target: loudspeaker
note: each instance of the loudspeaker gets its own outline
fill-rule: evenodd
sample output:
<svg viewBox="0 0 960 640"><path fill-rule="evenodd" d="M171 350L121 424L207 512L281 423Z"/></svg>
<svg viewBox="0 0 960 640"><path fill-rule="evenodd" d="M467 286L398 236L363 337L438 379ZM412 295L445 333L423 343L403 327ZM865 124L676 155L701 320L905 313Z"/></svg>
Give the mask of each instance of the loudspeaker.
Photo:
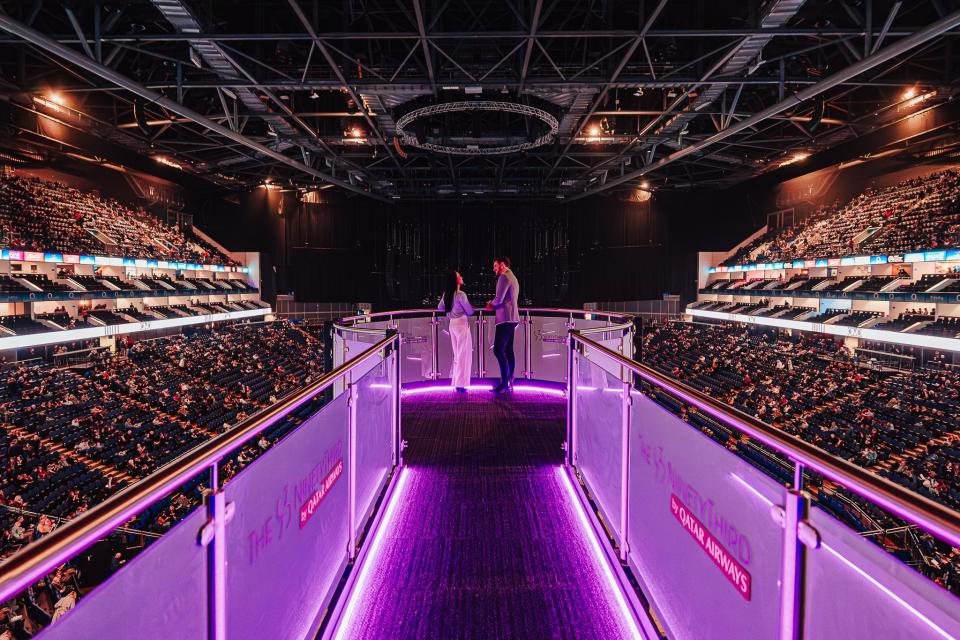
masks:
<svg viewBox="0 0 960 640"><path fill-rule="evenodd" d="M807 131L812 133L821 123L825 112L825 102L823 98L818 98L815 102L810 121L806 127Z"/></svg>
<svg viewBox="0 0 960 640"><path fill-rule="evenodd" d="M133 103L133 114L139 130L147 137L150 133L150 129L145 116L142 100L135 99Z"/></svg>

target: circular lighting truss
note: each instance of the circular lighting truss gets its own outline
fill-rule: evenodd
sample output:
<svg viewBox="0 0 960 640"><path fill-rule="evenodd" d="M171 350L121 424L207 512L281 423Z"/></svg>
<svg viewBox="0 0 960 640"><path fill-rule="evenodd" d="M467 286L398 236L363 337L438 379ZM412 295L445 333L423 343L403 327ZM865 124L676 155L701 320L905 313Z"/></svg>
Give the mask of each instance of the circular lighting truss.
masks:
<svg viewBox="0 0 960 640"><path fill-rule="evenodd" d="M425 150L454 155L498 155L514 153L536 148L550 142L559 130L559 123L556 117L539 108L511 102L499 101L458 101L426 106L407 113L397 121L396 129L404 144ZM492 147L470 146L452 146L419 141L416 136L406 129L417 119L443 114L460 112L467 113L477 111L491 111L512 113L537 118L547 125L548 131L535 140L517 144Z"/></svg>

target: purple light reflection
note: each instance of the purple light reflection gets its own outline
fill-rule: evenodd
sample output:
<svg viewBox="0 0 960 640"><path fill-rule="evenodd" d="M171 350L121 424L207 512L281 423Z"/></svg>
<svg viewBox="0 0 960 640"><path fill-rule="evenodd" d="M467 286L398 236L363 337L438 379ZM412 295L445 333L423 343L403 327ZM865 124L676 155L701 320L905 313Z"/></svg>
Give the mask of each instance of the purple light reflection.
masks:
<svg viewBox="0 0 960 640"><path fill-rule="evenodd" d="M565 391L557 388L529 383L518 383L513 388L513 392L532 393L543 393L561 397L565 396ZM422 386L402 389L401 393L405 396L441 392L452 392L456 389L449 385L433 385L431 386ZM472 384L467 387L468 391L492 391L494 385L490 384Z"/></svg>

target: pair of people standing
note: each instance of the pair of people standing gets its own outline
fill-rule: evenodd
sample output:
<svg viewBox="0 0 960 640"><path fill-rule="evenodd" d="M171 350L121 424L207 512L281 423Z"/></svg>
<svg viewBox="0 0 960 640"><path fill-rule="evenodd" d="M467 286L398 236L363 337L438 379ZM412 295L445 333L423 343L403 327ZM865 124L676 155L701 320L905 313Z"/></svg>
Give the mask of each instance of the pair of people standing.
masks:
<svg viewBox="0 0 960 640"><path fill-rule="evenodd" d="M519 320L519 282L510 267L509 257L497 257L493 263L493 269L498 278L495 298L487 302L486 309L494 311L496 327L493 346L493 351L500 369L500 383L492 390L496 393L502 393L511 387L515 369L514 336ZM454 357L454 362L451 374L452 384L458 392L465 392L470 381L472 358L472 341L468 317L475 313L466 294L461 290L463 280L459 272L453 272L437 309L446 312L449 322L449 329ZM448 307L446 303L449 299L453 301Z"/></svg>

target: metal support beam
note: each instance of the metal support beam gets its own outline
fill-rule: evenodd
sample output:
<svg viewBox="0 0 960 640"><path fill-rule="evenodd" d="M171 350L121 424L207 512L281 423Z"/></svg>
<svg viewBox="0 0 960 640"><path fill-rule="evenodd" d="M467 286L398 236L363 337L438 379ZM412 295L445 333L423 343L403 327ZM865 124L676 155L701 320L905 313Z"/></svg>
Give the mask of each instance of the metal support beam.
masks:
<svg viewBox="0 0 960 640"><path fill-rule="evenodd" d="M633 180L706 148L760 123L863 73L939 36L960 25L960 11L956 11L909 36L847 67L811 86L745 119L741 120L701 141L680 149L650 165L631 172L620 177L609 180L604 184L566 199L570 201L598 193Z"/></svg>
<svg viewBox="0 0 960 640"><path fill-rule="evenodd" d="M418 36L422 52L424 57L431 88L434 95L437 95L437 89L435 75L432 60L432 55L429 48L420 0L413 0L413 4L415 13L418 30Z"/></svg>
<svg viewBox="0 0 960 640"><path fill-rule="evenodd" d="M638 35L634 38L625 54L609 79L592 103L590 108L580 121L570 139L551 168L545 174L541 184L545 184L562 161L563 157L567 153L590 119L606 97L612 85L617 79L639 46L668 1L669 0L660 0Z"/></svg>
<svg viewBox="0 0 960 640"><path fill-rule="evenodd" d="M190 120L223 137L233 141L303 173L356 193L377 199L386 203L393 203L390 199L355 186L306 165L217 123L185 106L154 91L58 42L6 15L0 13L0 29L20 38L41 49L81 68L86 71L137 95L155 105Z"/></svg>
<svg viewBox="0 0 960 640"><path fill-rule="evenodd" d="M526 43L526 48L521 70L519 85L517 91L518 96L523 91L527 76L534 45L536 41L536 34L539 24L542 7L542 0L536 0L532 18L530 25L530 31Z"/></svg>
<svg viewBox="0 0 960 640"><path fill-rule="evenodd" d="M385 140L376 123L371 117L363 101L346 79L324 42L316 35L316 31L300 7L297 0L288 0L288 4L304 28L311 37L316 47L321 53L343 87L348 93L362 114L371 132L379 143L384 147L386 153L401 171L405 175L403 168L393 153L391 147Z"/></svg>

